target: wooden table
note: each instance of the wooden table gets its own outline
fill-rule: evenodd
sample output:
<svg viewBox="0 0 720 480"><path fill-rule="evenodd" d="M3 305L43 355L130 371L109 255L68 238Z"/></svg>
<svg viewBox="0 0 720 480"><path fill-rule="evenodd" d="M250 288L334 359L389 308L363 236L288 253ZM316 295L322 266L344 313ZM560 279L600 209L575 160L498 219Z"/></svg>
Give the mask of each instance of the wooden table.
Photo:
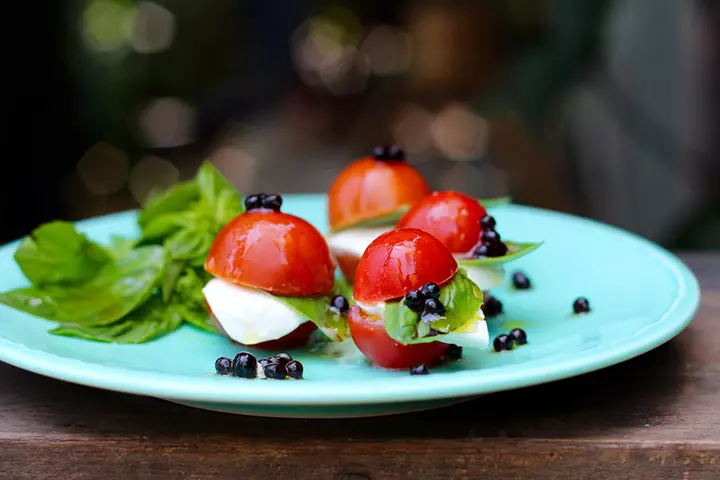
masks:
<svg viewBox="0 0 720 480"><path fill-rule="evenodd" d="M690 327L674 340L645 355L603 371L548 385L492 395L458 406L421 413L368 419L311 421L270 419L223 415L181 407L163 401L96 390L49 379L5 365L0 366L0 479L200 479L221 478L244 479L443 479L488 478L578 479L589 478L636 479L720 479L720 255L699 254L682 256L698 276L703 290L702 306Z"/></svg>

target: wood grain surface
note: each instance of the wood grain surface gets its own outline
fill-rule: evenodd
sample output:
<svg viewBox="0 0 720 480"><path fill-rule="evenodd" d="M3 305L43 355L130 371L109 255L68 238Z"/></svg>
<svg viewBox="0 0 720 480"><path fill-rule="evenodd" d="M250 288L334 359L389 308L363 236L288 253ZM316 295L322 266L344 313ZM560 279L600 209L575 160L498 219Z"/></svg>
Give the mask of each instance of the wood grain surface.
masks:
<svg viewBox="0 0 720 480"><path fill-rule="evenodd" d="M5 479L261 479L471 479L480 478L587 479L720 479L720 255L696 254L682 256L699 278L703 290L702 305L690 327L670 342L638 358L598 372L546 385L492 395L457 406L414 414L355 420L282 420L225 415L191 409L153 399L96 390L49 379L0 364L0 478Z"/></svg>

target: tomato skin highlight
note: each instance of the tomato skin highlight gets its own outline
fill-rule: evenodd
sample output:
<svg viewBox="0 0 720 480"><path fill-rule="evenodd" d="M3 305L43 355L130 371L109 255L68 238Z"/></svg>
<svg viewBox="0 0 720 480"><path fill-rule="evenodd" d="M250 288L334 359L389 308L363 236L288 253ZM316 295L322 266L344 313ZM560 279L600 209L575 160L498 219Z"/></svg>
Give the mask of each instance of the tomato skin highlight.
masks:
<svg viewBox="0 0 720 480"><path fill-rule="evenodd" d="M206 300L206 305L210 318L219 330L234 343L240 346L258 350L280 352L285 349L291 349L303 347L307 345L310 337L317 329L316 325L310 321L308 321L300 325L294 330L286 335L277 339L267 341L251 345L246 345L231 339L221 325Z"/></svg>
<svg viewBox="0 0 720 480"><path fill-rule="evenodd" d="M456 260L443 244L430 234L420 230L407 228L389 231L379 236L367 247L358 265L354 285L354 297L356 301L368 304L372 304L400 298L412 290L422 287L426 283L431 282L441 285L445 284L456 274L458 267Z"/></svg>
<svg viewBox="0 0 720 480"><path fill-rule="evenodd" d="M335 179L328 193L328 215L331 229L335 230L350 227L359 222L383 216L397 211L400 207L412 205L430 193L431 191L426 181L416 169L403 161L384 161L376 160L372 157L364 157L345 168Z"/></svg>
<svg viewBox="0 0 720 480"><path fill-rule="evenodd" d="M453 253L464 254L473 250L481 242L482 232L480 220L488 214L486 210L476 199L454 191L443 191L432 193L415 204L398 222L397 228L416 228L428 232L442 242L445 247Z"/></svg>
<svg viewBox="0 0 720 480"><path fill-rule="evenodd" d="M437 364L445 353L449 345L438 341L434 342L421 344L403 345L389 337L380 318L367 314L356 303L349 311L348 322L351 335L353 341L360 351L374 364L380 367L391 369L408 369L420 364L431 366Z"/></svg>
<svg viewBox="0 0 720 480"><path fill-rule="evenodd" d="M310 223L296 216L265 209L247 211L229 222L220 232L215 239L205 264L205 269L214 276L239 285L261 289L278 295L291 296L306 296L326 294L333 289L335 266L324 238Z"/></svg>

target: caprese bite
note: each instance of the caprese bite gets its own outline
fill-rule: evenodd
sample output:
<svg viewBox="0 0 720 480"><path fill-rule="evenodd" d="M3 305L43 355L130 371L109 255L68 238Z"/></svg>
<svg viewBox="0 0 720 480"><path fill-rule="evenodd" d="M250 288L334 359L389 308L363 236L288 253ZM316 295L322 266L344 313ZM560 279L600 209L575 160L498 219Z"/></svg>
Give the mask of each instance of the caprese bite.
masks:
<svg viewBox="0 0 720 480"><path fill-rule="evenodd" d="M281 212L282 198L275 194L256 194L245 198L246 212L229 222L217 235L205 263L205 270L215 277L207 283L203 289L210 314L220 330L236 343L255 348L273 350L288 349L306 344L311 334L318 328L333 340L343 340L346 330L347 302L338 298L333 294L335 266L326 242L317 229L301 218Z"/></svg>
<svg viewBox="0 0 720 480"><path fill-rule="evenodd" d="M421 174L414 168L405 162L404 152L396 146L379 146L374 149L372 156L361 158L347 167L336 177L328 193L328 213L331 232L327 239L331 249L343 274L349 281L353 280L359 259L371 241L381 234L393 228L398 220L414 203L428 195L431 191Z"/></svg>
<svg viewBox="0 0 720 480"><path fill-rule="evenodd" d="M442 191L433 193L419 201L404 214L397 224L397 228L416 228L429 233L439 240L453 255L473 282L485 291L498 286L504 282L504 271L502 264L525 255L538 247L540 243L520 243L502 240L496 228L496 221L476 199L453 191Z"/></svg>
<svg viewBox="0 0 720 480"><path fill-rule="evenodd" d="M483 298L482 291L471 281L452 255L439 240L426 232L417 229L403 228L384 233L371 242L359 261L354 283L354 304L350 309L348 320L351 337L360 351L377 366L395 369L410 368L420 364L429 366L438 362L451 344L484 349L488 347L489 338L482 308Z"/></svg>

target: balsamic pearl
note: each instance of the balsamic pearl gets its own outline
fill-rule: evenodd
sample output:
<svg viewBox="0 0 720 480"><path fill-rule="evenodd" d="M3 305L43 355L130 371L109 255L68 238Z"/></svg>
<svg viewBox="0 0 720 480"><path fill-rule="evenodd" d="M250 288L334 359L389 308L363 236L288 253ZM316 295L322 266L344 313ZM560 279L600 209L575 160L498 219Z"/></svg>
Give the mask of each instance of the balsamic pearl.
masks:
<svg viewBox="0 0 720 480"><path fill-rule="evenodd" d="M277 194L267 194L262 200L262 207L265 208L276 211L280 211L281 206L283 201L281 196Z"/></svg>
<svg viewBox="0 0 720 480"><path fill-rule="evenodd" d="M446 310L443 304L436 299L432 298L425 299L425 302L423 312L424 314L435 315L443 315Z"/></svg>
<svg viewBox="0 0 720 480"><path fill-rule="evenodd" d="M483 232L482 241L484 244L488 244L499 243L501 239L500 235L494 230L487 230Z"/></svg>
<svg viewBox="0 0 720 480"><path fill-rule="evenodd" d="M219 357L215 362L215 368L217 373L223 375L231 375L233 370L232 362L229 358L225 357Z"/></svg>
<svg viewBox="0 0 720 480"><path fill-rule="evenodd" d="M578 314L587 313L590 311L590 307L589 302L585 297L580 297L576 299L573 305L573 309L574 313Z"/></svg>
<svg viewBox="0 0 720 480"><path fill-rule="evenodd" d="M256 362L264 368L269 365L275 362L273 357L269 357L267 358L262 358Z"/></svg>
<svg viewBox="0 0 720 480"><path fill-rule="evenodd" d="M426 375L430 373L429 370L426 365L422 364L418 365L416 365L411 368L410 373L412 375Z"/></svg>
<svg viewBox="0 0 720 480"><path fill-rule="evenodd" d="M490 257L500 257L506 255L508 251L506 244L500 241L496 242L488 245L487 256Z"/></svg>
<svg viewBox="0 0 720 480"><path fill-rule="evenodd" d="M494 230L496 225L496 221L495 221L494 217L487 215L480 220L480 224L484 231L485 230Z"/></svg>
<svg viewBox="0 0 720 480"><path fill-rule="evenodd" d="M292 360L285 366L287 374L290 378L297 379L303 379L303 373L304 369L302 363L296 360Z"/></svg>
<svg viewBox="0 0 720 480"><path fill-rule="evenodd" d="M271 362L271 363L275 363L283 366L287 365L291 360L292 362L292 357L289 355L285 353L280 353L270 358Z"/></svg>
<svg viewBox="0 0 720 480"><path fill-rule="evenodd" d="M463 347L455 344L450 344L447 349L445 353L446 358L453 360L458 360L462 358Z"/></svg>
<svg viewBox="0 0 720 480"><path fill-rule="evenodd" d="M344 296L340 295L333 296L333 298L331 303L332 307L341 313L346 313L349 309L349 302Z"/></svg>
<svg viewBox="0 0 720 480"><path fill-rule="evenodd" d="M247 196L244 201L246 211L262 208L264 199L266 195L262 193L257 193L259 194L255 194Z"/></svg>
<svg viewBox="0 0 720 480"><path fill-rule="evenodd" d="M501 334L496 337L493 342L494 351L499 352L505 350L511 350L514 345L514 341L509 335L505 334Z"/></svg>
<svg viewBox="0 0 720 480"><path fill-rule="evenodd" d="M483 312L485 316L489 318L497 316L503 312L503 303L493 296L489 296L485 301L482 307Z"/></svg>
<svg viewBox="0 0 720 480"><path fill-rule="evenodd" d="M425 302L425 298L423 294L418 290L414 290L405 295L405 303L407 307L413 311L417 312L421 311L423 307Z"/></svg>
<svg viewBox="0 0 720 480"><path fill-rule="evenodd" d="M438 285L434 283L430 282L424 285L420 290L420 292L425 298L430 299L430 298L437 299L440 297L440 289Z"/></svg>
<svg viewBox="0 0 720 480"><path fill-rule="evenodd" d="M373 150L373 156L375 160L384 161L403 161L405 157L404 151L394 144L393 146L376 146Z"/></svg>
<svg viewBox="0 0 720 480"><path fill-rule="evenodd" d="M264 368L264 373L266 378L271 379L285 379L287 375L287 371L286 370L285 365L282 365L274 363L271 363Z"/></svg>
<svg viewBox="0 0 720 480"><path fill-rule="evenodd" d="M531 283L529 279L526 275L521 272L515 272L512 277L513 284L516 289L524 290L531 288Z"/></svg>
<svg viewBox="0 0 720 480"><path fill-rule="evenodd" d="M473 255L476 258L482 258L489 257L490 250L489 246L485 244L481 244L474 250Z"/></svg>
<svg viewBox="0 0 720 480"><path fill-rule="evenodd" d="M233 372L234 376L242 378L254 378L256 375L256 370L257 360L253 355L247 352L239 352L236 356L233 362Z"/></svg>
<svg viewBox="0 0 720 480"><path fill-rule="evenodd" d="M519 328L514 328L516 329L511 330L508 335L516 345L523 345L527 343L527 336L525 331Z"/></svg>

